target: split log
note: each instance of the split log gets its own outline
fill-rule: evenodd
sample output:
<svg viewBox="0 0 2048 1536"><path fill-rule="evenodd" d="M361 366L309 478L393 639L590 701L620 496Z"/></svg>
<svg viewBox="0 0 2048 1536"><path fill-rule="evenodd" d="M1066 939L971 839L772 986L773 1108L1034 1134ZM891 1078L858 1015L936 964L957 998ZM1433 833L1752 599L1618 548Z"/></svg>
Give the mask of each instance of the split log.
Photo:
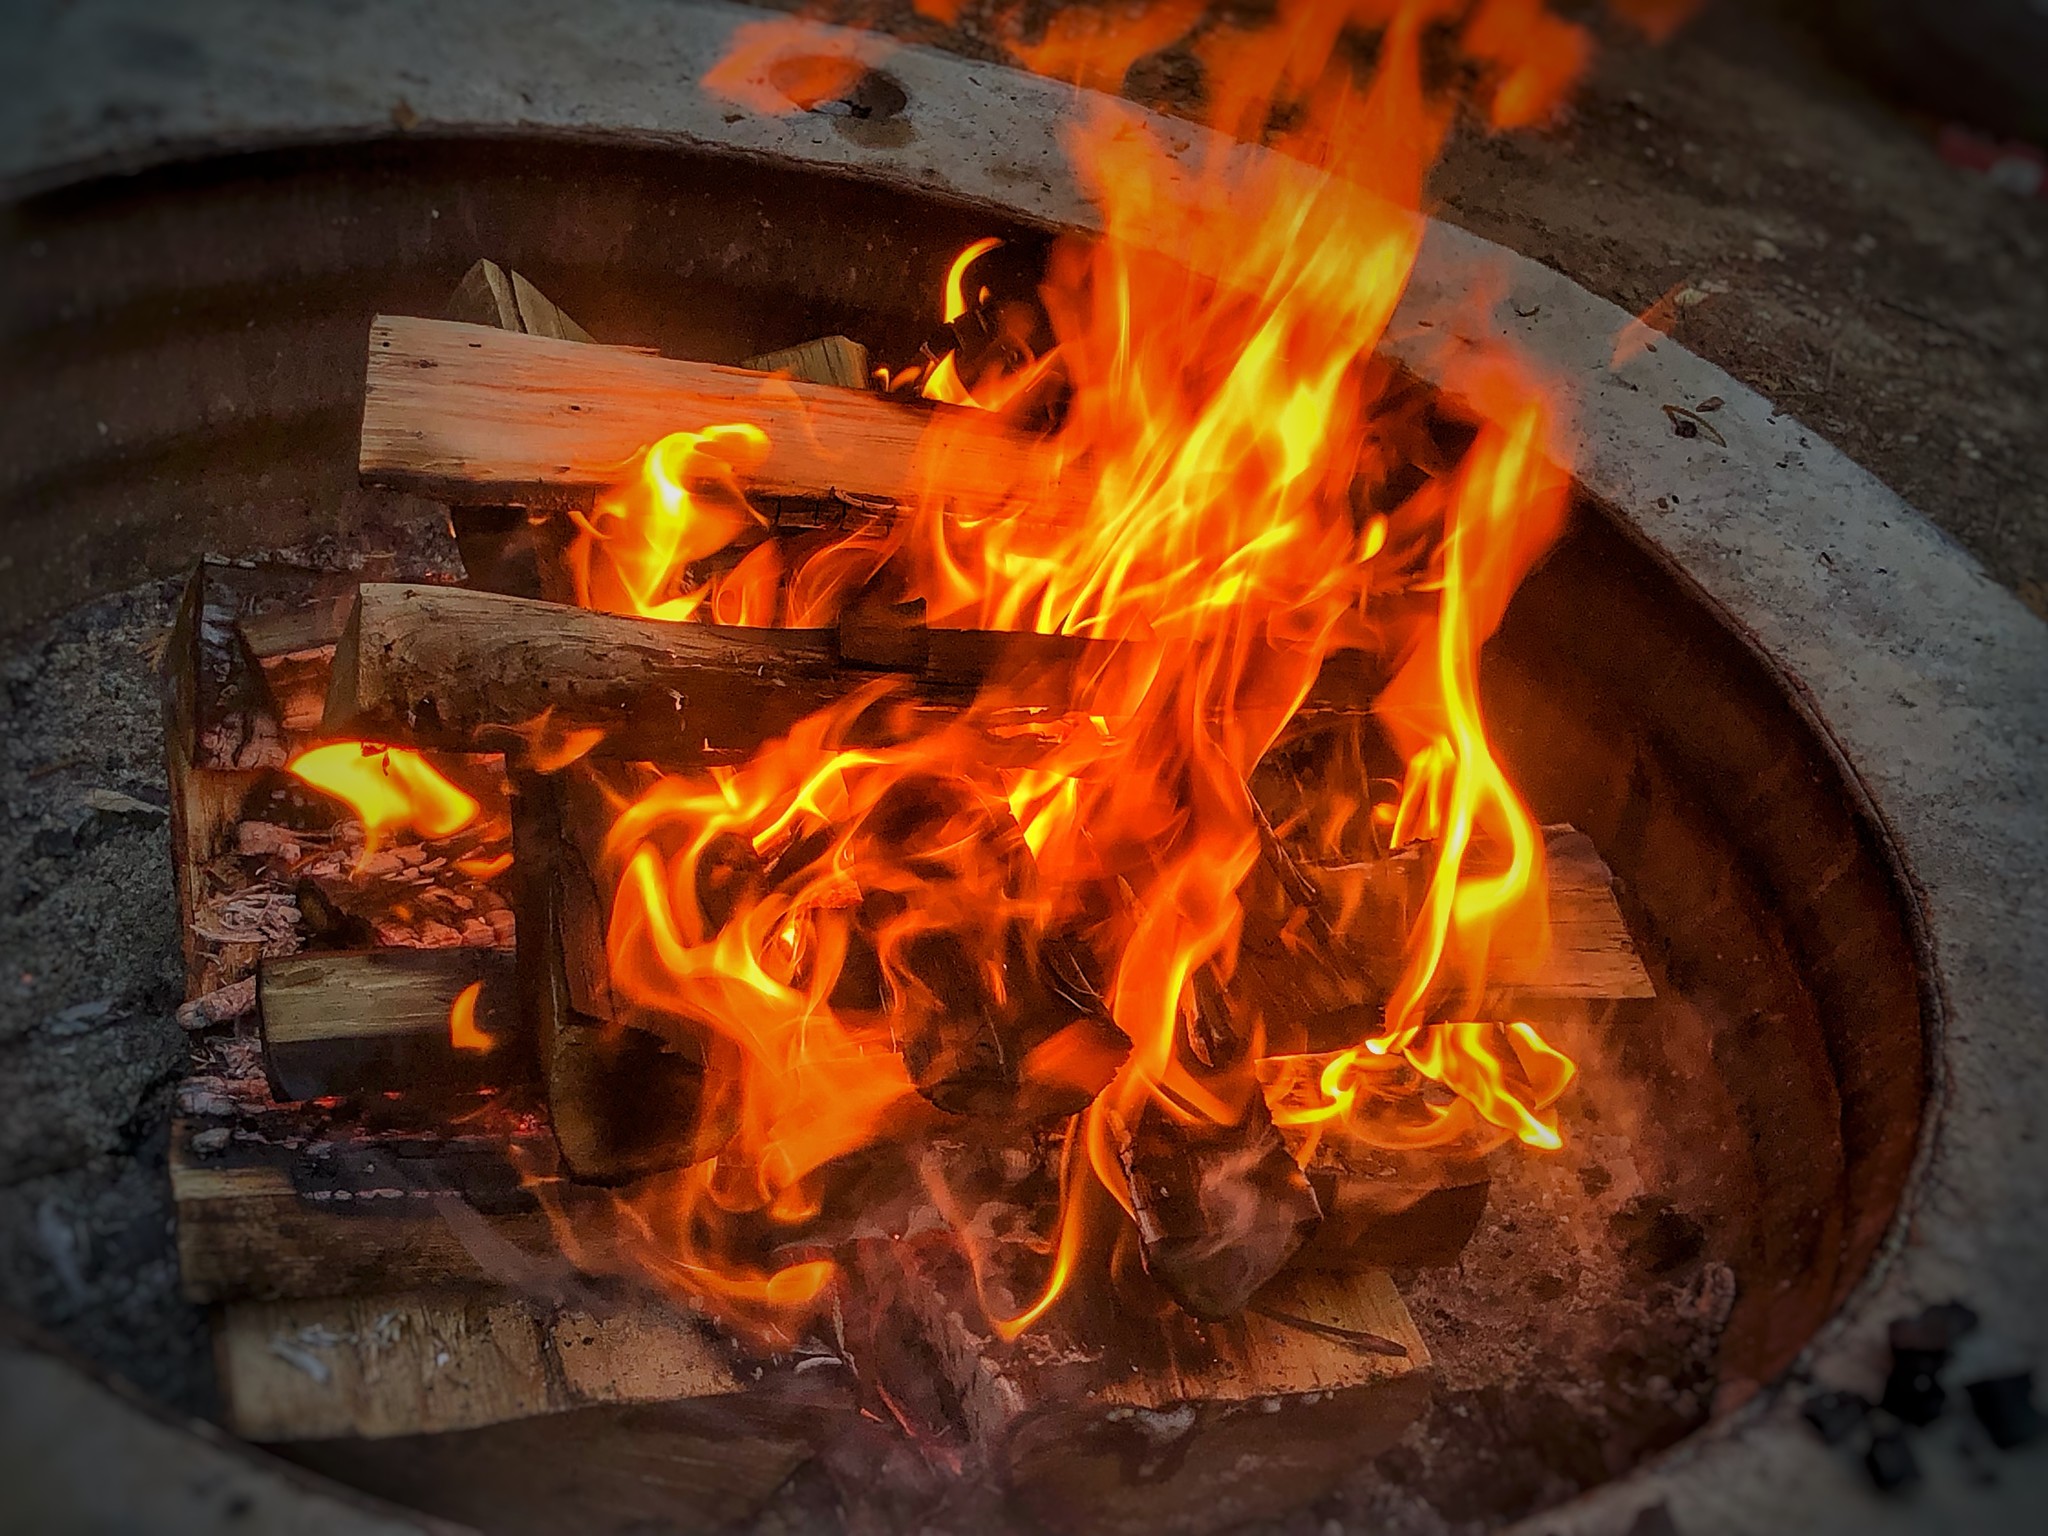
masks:
<svg viewBox="0 0 2048 1536"><path fill-rule="evenodd" d="M216 1345L228 1427L241 1438L269 1442L441 1433L603 1403L704 1401L741 1393L733 1352L700 1318L678 1313L650 1299L627 1303L611 1311L557 1310L487 1292L421 1291L228 1304Z"/></svg>
<svg viewBox="0 0 2048 1536"><path fill-rule="evenodd" d="M1263 1096L1252 1092L1235 1121L1223 1125L1200 1117L1182 1119L1148 1103L1131 1124L1119 1126L1119 1155L1127 1182L1146 1270L1183 1309L1199 1319L1224 1320L1240 1315L1253 1296L1286 1266L1323 1220L1316 1192L1277 1131Z"/></svg>
<svg viewBox="0 0 2048 1536"><path fill-rule="evenodd" d="M195 768L211 771L252 771L282 766L301 735L319 726L332 650L351 608L360 573L320 571L277 563L239 564L208 556L194 569L163 664L167 691L167 734L175 735Z"/></svg>
<svg viewBox="0 0 2048 1536"><path fill-rule="evenodd" d="M810 1456L810 1446L773 1421L762 1424L753 1409L761 1394L757 1387L745 1396L666 1403L602 1402L565 1412L434 1434L299 1442L275 1448L282 1457L334 1481L434 1519L433 1528L537 1536L568 1530L606 1536L658 1531L664 1536L718 1536L748 1528Z"/></svg>
<svg viewBox="0 0 2048 1536"><path fill-rule="evenodd" d="M365 583L336 652L324 724L328 732L460 752L515 750L527 742L530 724L546 712L553 730L592 729L605 733L599 752L624 758L689 759L703 746L747 752L873 682L872 668L902 669L914 690L905 707L950 720L981 683L997 675L1017 679L1018 692L1048 709L1067 703L1075 676L1104 662L1114 645L1061 635L938 629L919 631L907 617L891 624L856 606L841 630L745 628L647 620L455 588ZM1351 690L1348 664L1325 668L1334 692ZM1351 705L1313 699L1340 713Z"/></svg>
<svg viewBox="0 0 2048 1536"><path fill-rule="evenodd" d="M446 306L445 313L449 320L589 344L594 338L519 273L506 270L489 259L478 259L465 274Z"/></svg>
<svg viewBox="0 0 2048 1536"><path fill-rule="evenodd" d="M601 786L581 764L552 777L524 774L515 778L514 861L519 893L519 989L525 1029L534 1043L556 1143L570 1175L588 1183L615 1184L711 1156L733 1128L724 1118L708 1039L691 1055L620 1015L609 986L605 941L611 894L594 847L608 823Z"/></svg>
<svg viewBox="0 0 2048 1536"><path fill-rule="evenodd" d="M532 1045L524 1032L511 953L471 949L388 949L359 952L322 952L264 960L258 970L257 1007L267 1076L279 1100L295 1101L365 1092L470 1092L482 1086L515 1086L533 1079ZM451 1037L451 1011L471 986L480 987L470 1018L479 1040L465 1047Z"/></svg>
<svg viewBox="0 0 2048 1536"><path fill-rule="evenodd" d="M379 316L372 322L359 469L365 480L449 503L577 508L622 477L639 451L673 432L735 422L758 424L770 439L767 459L748 476L749 489L763 494L819 497L833 494L906 501L918 486L917 448L934 409L870 393L726 367L667 359L634 349L589 346L451 322ZM1054 508L1046 515L1071 519L1086 505L1088 487L1065 483L1049 487L1050 462L1039 443L981 412L957 409L949 458L962 497L987 500L1011 493Z"/></svg>
<svg viewBox="0 0 2048 1536"><path fill-rule="evenodd" d="M174 1126L170 1165L183 1293L195 1303L348 1295L355 1292L488 1283L503 1277L464 1240L469 1226L486 1226L500 1248L548 1252L552 1243L551 1223L509 1160L504 1139L363 1138L310 1143L295 1150L269 1141L230 1139L219 1149L201 1153L192 1143L203 1127L185 1119Z"/></svg>
<svg viewBox="0 0 2048 1536"><path fill-rule="evenodd" d="M1142 1282L1116 1296L1080 1290L1063 1298L1019 1340L1005 1343L986 1328L966 1263L948 1240L929 1237L871 1245L859 1267L867 1292L848 1340L864 1382L880 1387L887 1410L949 1421L961 1446L1003 1483L1012 1503L1046 1529L1190 1536L1299 1508L1395 1441L1427 1404L1429 1357L1386 1274L1283 1275L1235 1320L1200 1323Z"/></svg>
<svg viewBox="0 0 2048 1536"><path fill-rule="evenodd" d="M560 561L560 547L569 532L545 517L535 518L524 507L467 505L451 507L450 515L468 586L527 597L566 601L574 597ZM507 272L494 262L480 258L465 275L443 311L449 320L574 342L591 343L594 338L521 275Z"/></svg>
<svg viewBox="0 0 2048 1536"><path fill-rule="evenodd" d="M739 366L749 371L768 374L782 374L807 383L859 390L870 389L869 354L865 347L841 335L833 335L745 359Z"/></svg>

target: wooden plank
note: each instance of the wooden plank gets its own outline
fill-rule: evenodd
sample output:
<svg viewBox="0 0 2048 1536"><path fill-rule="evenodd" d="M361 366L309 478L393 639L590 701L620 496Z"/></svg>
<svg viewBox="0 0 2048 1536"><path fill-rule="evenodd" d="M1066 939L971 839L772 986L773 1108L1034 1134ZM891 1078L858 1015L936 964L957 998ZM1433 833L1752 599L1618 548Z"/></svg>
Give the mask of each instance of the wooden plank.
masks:
<svg viewBox="0 0 2048 1536"><path fill-rule="evenodd" d="M749 371L772 374L785 374L800 381L863 391L870 387L869 354L865 347L839 334L808 341L795 347L773 351L745 359L739 366Z"/></svg>
<svg viewBox="0 0 2048 1536"><path fill-rule="evenodd" d="M1648 999L1656 995L1616 898L1613 875L1588 837L1567 823L1542 827L1552 943L1541 955L1504 951L1489 960L1488 991L1474 1017L1505 1020L1527 1015L1544 1016L1576 1002ZM1400 939L1419 908L1427 868L1418 857L1402 857L1346 864L1298 862L1297 867L1323 891L1325 910L1338 929L1368 937L1386 935L1386 941L1370 945L1377 973L1334 979L1331 987L1317 988L1289 956L1272 965L1253 953L1246 958L1258 985L1306 998L1307 1050L1338 1049L1380 1028L1374 1010L1384 999L1400 955Z"/></svg>
<svg viewBox="0 0 2048 1536"><path fill-rule="evenodd" d="M960 1450L985 1459L1022 1512L1048 1529L1114 1533L1189 1532L1216 1529L1298 1508L1397 1439L1428 1403L1429 1352L1385 1272L1346 1275L1284 1274L1238 1319L1202 1324L1154 1295L1084 1293L1066 1296L1015 1343L999 1339L983 1324L966 1264L947 1240L874 1244L860 1268L872 1298L853 1352L864 1381L881 1387L897 1417L933 1436L954 1425Z"/></svg>
<svg viewBox="0 0 2048 1536"><path fill-rule="evenodd" d="M604 1403L708 1401L741 1393L732 1352L701 1320L646 1299L607 1313L540 1306L502 1295L440 1291L235 1303L224 1308L215 1343L229 1428L247 1440L286 1441L440 1433Z"/></svg>
<svg viewBox="0 0 2048 1536"><path fill-rule="evenodd" d="M488 1085L510 1087L533 1080L531 1042L524 1036L512 953L496 950L444 948L314 952L263 960L258 969L257 1009L266 1069L273 1091L281 1100L296 1101L369 1091L465 1091ZM458 999L472 984L480 987L471 1018L489 1050L459 1047L451 1038L450 1014Z"/></svg>
<svg viewBox="0 0 2048 1536"><path fill-rule="evenodd" d="M749 489L767 495L822 496L834 493L903 502L917 489L919 445L934 410L879 395L749 371L446 321L379 316L372 322L359 468L366 481L455 503L577 507L627 474L636 453L671 433L733 423L757 424L768 436L767 456L745 476ZM958 495L981 502L1014 494L1061 520L1077 516L1088 495L1072 471L1059 483L1040 444L983 413L961 409L949 415L948 475Z"/></svg>
<svg viewBox="0 0 2048 1536"><path fill-rule="evenodd" d="M473 1150L436 1149L373 1138L336 1145L331 1167L312 1154L268 1142L235 1140L218 1152L201 1153L192 1146L193 1137L214 1128L189 1118L174 1123L170 1167L183 1291L195 1303L314 1297L491 1283L502 1277L472 1249L470 1228L481 1227L503 1243L551 1255L553 1228L504 1159L504 1144L477 1139Z"/></svg>

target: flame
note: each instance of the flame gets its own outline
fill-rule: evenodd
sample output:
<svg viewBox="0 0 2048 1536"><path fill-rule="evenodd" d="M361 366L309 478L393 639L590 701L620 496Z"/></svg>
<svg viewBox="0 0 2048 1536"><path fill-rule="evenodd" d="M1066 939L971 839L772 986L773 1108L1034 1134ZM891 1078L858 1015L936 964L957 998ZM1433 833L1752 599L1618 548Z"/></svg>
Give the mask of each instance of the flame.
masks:
<svg viewBox="0 0 2048 1536"><path fill-rule="evenodd" d="M489 1053L496 1042L476 1024L476 1010L483 988L483 982L471 982L457 996L451 1006L449 1017L449 1036L451 1046L459 1052Z"/></svg>
<svg viewBox="0 0 2048 1536"><path fill-rule="evenodd" d="M448 837L468 826L480 813L479 801L448 780L417 751L346 740L311 748L296 754L286 765L288 771L310 786L345 803L364 827L366 849L373 847L390 831L407 828L430 840Z"/></svg>
<svg viewBox="0 0 2048 1536"><path fill-rule="evenodd" d="M1210 126L1287 152L1250 156L1220 134L1182 156L1141 115L1098 101L1070 146L1104 220L1101 240L1055 244L1038 291L1053 350L966 381L957 352L881 379L942 402L1016 417L1058 396L1041 485L982 485L968 412L935 410L921 444L915 504L843 534L771 539L743 490L767 443L757 426L679 424L581 524L571 567L583 603L667 621L827 625L856 591L923 600L930 623L1111 641L1055 675L1017 653L951 718L905 709L901 684L885 677L732 768L631 774L605 842L610 984L633 1022L719 1061L731 1134L716 1156L626 1199L626 1246L644 1270L747 1317L816 1305L832 1271L804 1242L860 1161L916 1145L944 1115L984 1113L991 1084L1008 1113L1069 1114L1038 1291L983 1290L992 1328L1008 1338L1034 1325L1087 1267L1117 1206L1130 1213L1116 1130L1143 1112L1231 1123L1262 1093L1280 1123L1303 1133L1473 1156L1510 1141L1553 1150L1573 1065L1530 1021L1486 1018L1493 960L1548 943L1541 836L1487 739L1477 661L1519 581L1561 528L1566 499L1544 387L1506 354L1490 352L1461 379L1471 443L1453 454L1428 435L1413 389L1374 355L1417 257L1423 179L1456 106L1425 88L1425 42L1455 41L1497 127L1542 121L1587 64L1586 34L1529 0L1281 0L1269 25L1250 30L1177 0L1122 11L1064 13L1017 56L1050 72L1113 85L1140 56L1183 38L1206 66ZM1267 1053L1272 1020L1237 978L1248 896L1275 857L1248 784L1290 733L1327 660L1358 651L1391 671L1373 712L1400 770L1329 794L1316 835L1413 860L1426 874L1383 1007L1348 1047L1316 1058ZM940 296L948 324L986 319L995 301L970 274L1000 242L985 238L959 252ZM774 62L752 35L713 78L764 79ZM934 1199L973 1257L972 1211L940 1182ZM1347 906L1326 942L1289 918L1289 944L1351 943ZM1085 508L1047 515L1053 482L1086 488ZM1376 38L1369 80L1346 36Z"/></svg>

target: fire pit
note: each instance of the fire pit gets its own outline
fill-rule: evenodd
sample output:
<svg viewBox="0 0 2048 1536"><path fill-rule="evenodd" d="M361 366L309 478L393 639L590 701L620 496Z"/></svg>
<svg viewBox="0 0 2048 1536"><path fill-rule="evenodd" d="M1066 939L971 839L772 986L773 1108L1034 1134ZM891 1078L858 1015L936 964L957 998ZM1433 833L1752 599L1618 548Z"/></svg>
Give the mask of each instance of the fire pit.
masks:
<svg viewBox="0 0 2048 1536"><path fill-rule="evenodd" d="M1421 1334L1403 1337L1397 1312L1377 1311L1378 1326L1320 1319L1312 1301L1266 1305L1267 1320L1284 1335L1341 1347L1330 1356L1347 1364L1335 1435L1340 1458L1370 1456L1377 1445L1367 1383L1392 1378L1375 1360L1418 1363L1426 1340L1440 1372L1454 1375L1440 1400L1464 1417L1480 1411L1492 1442L1462 1451L1439 1419L1418 1447L1414 1435L1382 1468L1383 1478L1442 1486L1459 1478L1459 1455L1522 1457L1529 1490L1470 1513L1498 1517L1542 1504L1545 1479L1581 1488L1610 1477L1705 1421L1714 1406L1729 1414L1783 1373L1864 1276L1892 1224L1916 1152L1929 1075L1927 1019L1934 988L1915 907L1903 894L1893 834L1844 758L1845 750L1810 674L1788 689L1782 670L1763 660L1633 519L1641 493L1620 510L1587 497L1577 505L1567 537L1523 584L1489 653L1482 677L1484 710L1498 750L1539 823L1574 826L1614 875L1615 904L1650 986L1612 988L1596 1009L1574 1006L1559 1022L1581 1063L1581 1081L1563 1110L1566 1147L1548 1164L1496 1163L1493 1211L1513 1224L1564 1201L1563 1227L1540 1238L1545 1259L1570 1258L1572 1235L1594 1222L1601 1259L1577 1267L1531 1265L1511 1226L1486 1227L1468 1253L1466 1272L1404 1274L1402 1287ZM1740 473L1744 452L1793 429L1766 421L1764 407L1717 376L1687 377L1698 364L1658 354L1618 371L1612 389L1668 395L1621 414L1627 431L1596 439L1581 476L1594 496L1615 494L1617 464L1636 476L1672 474L1658 484L1665 527L1693 527L1693 496L1725 497L1723 478ZM858 335L880 355L917 337L920 296L906 288L898 306L857 304L828 262L816 286L802 271L767 284L734 282L739 301L725 312L752 316L723 344L671 345L667 350L732 360L835 327ZM885 1385L925 1379L945 1386L934 1402L908 1401L899 1389L887 1410L931 1456L962 1453L946 1436L977 1411L975 1392L1030 1393L1013 1371L990 1388L947 1369L942 1357L953 1335L912 1325L925 1315L913 1296L896 1309L877 1307L878 1336L911 1341L930 1354L878 1373ZM627 1312L628 1337L602 1339L567 1403L691 1399L690 1414L663 1420L659 1431L673 1442L679 1425L719 1443L732 1433L730 1391L619 1388L618 1358L674 1351L673 1338ZM964 243L931 238L928 231L966 222L1020 245L1033 238L1028 219L1008 226L928 207L929 199L870 185L839 192L877 228L913 231L878 268L939 267ZM432 1500L434 1450L420 1443L301 1445L294 1455L387 1491ZM1454 289L1456 244L1440 233L1389 339L1424 375L1457 376L1430 308L1435 293ZM1176 1401L1143 1401L1122 1420L1112 1453L1124 1467L1113 1486L1168 1484L1182 1470L1167 1463L1185 1434ZM1568 343L1596 350L1612 343L1588 318L1585 299L1537 274L1514 297L1514 312L1539 341L1559 327ZM330 1282L306 1296L264 1281L233 1304L256 1346L309 1379L316 1376L270 1347L321 1325L294 1314L293 1304L335 1294ZM190 1253L202 1208L237 1230L252 1217L234 1208L245 1191L228 1188L251 1163L196 1154L187 1165L199 1186L184 1217ZM1099 1516L1110 1487L1076 1482L1071 1452L1054 1434L1048 1464L1054 1499L1078 1489ZM1509 1304L1471 1325L1476 1343L1462 1352L1429 1336L1483 1293ZM330 1212L337 1194L460 1187L460 1174L437 1164L434 1174L457 1183L353 1182L346 1171L326 1188ZM458 1217L449 1262L505 1263L491 1233L465 1228ZM839 623L836 641L842 662L862 645L900 646L917 635L884 618L872 642ZM430 181L436 164L458 166L476 147L420 145L398 152ZM534 264L553 298L604 335L603 305L587 306L544 265ZM1544 1376L1591 1370L1613 1373L1601 1390L1541 1388ZM614 1299L574 1296L571 1311L608 1327L622 1322ZM1256 1432L1248 1442L1224 1441L1231 1455L1265 1456L1285 1475L1293 1463ZM376 1085L377 1064L343 1052L322 1069L359 1073L355 1091ZM473 1456L497 1475L513 1438L472 1439ZM775 1453L749 1475L770 1489L802 1458ZM502 1341L522 1326L508 1316L470 1317L471 1332ZM576 1341L559 1332L539 1345L546 1356L583 1364ZM419 632L454 647L458 615L440 613ZM378 304L401 310L384 292L422 292L433 261L421 261L422 276L378 290ZM290 1183L269 1209L304 1210L315 1192ZM778 1418L756 1440L800 1442L802 1425ZM799 1368L822 1356L798 1354L791 1373L814 1387L835 1367ZM90 223L59 204L45 206L53 232ZM360 648L380 592L364 591L353 643ZM1276 1505L1246 1494L1243 1507L1200 1512L1203 1516L1269 1513ZM598 152L550 150L565 168L605 160ZM802 1398L799 1417L835 1411L828 1392ZM879 1476L913 1486L920 1477L894 1458ZM434 715L443 730L470 729L452 703ZM474 517L465 529L467 558L491 532ZM418 358L427 344L385 331L394 349ZM388 1286L395 1274L370 1261L357 1279ZM786 186L793 205L809 196L809 182L791 172ZM830 310L825 325L793 327L788 316ZM1574 1424L1578 1442L1536 1421L1545 1415ZM460 1051L443 1012L429 1034ZM1559 1325L1530 1339L1532 1314L1557 1316ZM393 707L404 694L364 691L365 704ZM353 1320L356 1336L375 1335L382 1313ZM615 161L629 187L639 156L629 151ZM838 1348L856 1364L876 1357L841 1339ZM206 613L207 577L194 587L195 617ZM423 314L439 311L444 293L411 302ZM490 979L480 971L472 1004L490 1000ZM432 599L395 589L387 600L403 605ZM214 185L240 196L238 176L223 173ZM941 69L934 61L913 56L904 72ZM544 1396L513 1413L567 1405ZM344 183L352 173L348 156L329 161ZM1227 1498L1260 1479L1225 1479ZM1410 1252L1385 1260L1405 1266L1427 1257ZM827 1433L840 1448L870 1441ZM1740 589L1722 588L1719 600L1733 607ZM465 854L487 864L495 853L481 847ZM395 522L412 512L403 501L391 503ZM451 674L444 661L438 690L445 699ZM347 429L346 469L355 463L353 436ZM478 1027L489 1040L493 1023L486 1008ZM1504 1391L1523 1396L1512 1408L1499 1406ZM750 192L763 199L761 177L749 175ZM1022 211L1034 218L1063 210L1034 207ZM452 1512L505 1517L477 1506ZM1551 838L1553 868L1566 844ZM903 86L911 104L920 99L913 80ZM1679 419L1695 424L1690 435L1673 431ZM1438 312L1461 326L1456 305ZM593 1170L615 1178L641 1169ZM478 480L503 495L506 481ZM489 1204L468 1186L471 1207ZM428 745L483 745L467 738ZM240 1283L261 1269L244 1263ZM431 1271L405 1279L448 1279ZM1604 870L1591 885L1606 890ZM1385 1420L1399 1435L1400 1416ZM1395 1347L1378 1355L1375 1340ZM1589 1344L1587 1330L1607 1331Z"/></svg>

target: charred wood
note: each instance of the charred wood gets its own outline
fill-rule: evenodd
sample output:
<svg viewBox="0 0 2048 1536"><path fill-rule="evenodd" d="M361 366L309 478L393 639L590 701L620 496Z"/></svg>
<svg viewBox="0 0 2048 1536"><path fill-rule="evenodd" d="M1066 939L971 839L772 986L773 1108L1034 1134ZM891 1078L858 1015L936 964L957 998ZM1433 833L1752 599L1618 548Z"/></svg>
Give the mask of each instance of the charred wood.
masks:
<svg viewBox="0 0 2048 1536"><path fill-rule="evenodd" d="M1002 1256L985 1256L981 1285L953 1244L928 1233L919 1239L874 1242L860 1259L862 1329L847 1339L864 1384L879 1387L932 1437L990 1472L1014 1507L1047 1529L1194 1535L1300 1507L1398 1438L1427 1403L1429 1356L1386 1274L1285 1275L1260 1294L1258 1309L1219 1323L1189 1317L1139 1273L1117 1290L1076 1285L1020 1339L1006 1342L981 1320L984 1294L998 1311L1028 1302L1032 1287L1005 1285Z"/></svg>
<svg viewBox="0 0 2048 1536"><path fill-rule="evenodd" d="M1199 1319L1222 1320L1237 1316L1263 1287L1285 1268L1323 1220L1316 1193L1278 1132L1261 1093L1248 1093L1233 1122L1219 1123L1198 1112L1172 1113L1150 1100L1134 1120L1119 1127L1119 1155L1127 1181L1145 1269L1180 1307Z"/></svg>

